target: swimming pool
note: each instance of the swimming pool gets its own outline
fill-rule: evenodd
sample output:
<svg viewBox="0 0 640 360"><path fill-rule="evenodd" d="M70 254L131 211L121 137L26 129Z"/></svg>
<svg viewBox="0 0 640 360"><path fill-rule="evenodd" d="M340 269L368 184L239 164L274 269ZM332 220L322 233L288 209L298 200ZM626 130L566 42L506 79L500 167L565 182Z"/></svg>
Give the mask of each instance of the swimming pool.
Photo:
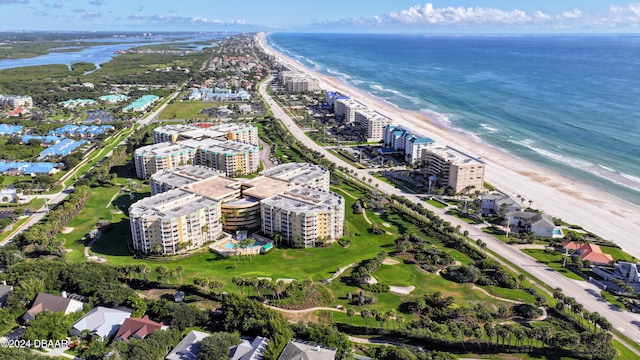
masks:
<svg viewBox="0 0 640 360"><path fill-rule="evenodd" d="M563 231L562 233L561 229L554 229L553 231L553 235L563 236Z"/></svg>
<svg viewBox="0 0 640 360"><path fill-rule="evenodd" d="M234 245L237 242L229 242L225 244L222 246L226 249L231 250L235 248ZM262 246L262 243L255 241L249 248L257 247Z"/></svg>

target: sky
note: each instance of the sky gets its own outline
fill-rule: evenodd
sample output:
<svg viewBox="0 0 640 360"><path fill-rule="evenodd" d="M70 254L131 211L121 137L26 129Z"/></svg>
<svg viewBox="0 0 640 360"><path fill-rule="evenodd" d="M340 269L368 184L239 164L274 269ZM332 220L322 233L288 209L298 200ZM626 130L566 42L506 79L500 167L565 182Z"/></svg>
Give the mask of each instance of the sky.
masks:
<svg viewBox="0 0 640 360"><path fill-rule="evenodd" d="M420 2L416 0L340 0L307 1L303 0L198 0L177 1L157 0L148 1L101 0L0 0L0 31L33 30L109 31L233 31L306 32L427 32L462 33L486 32L497 33L531 32L548 33L638 33L640 29L640 3L617 0L471 0Z"/></svg>

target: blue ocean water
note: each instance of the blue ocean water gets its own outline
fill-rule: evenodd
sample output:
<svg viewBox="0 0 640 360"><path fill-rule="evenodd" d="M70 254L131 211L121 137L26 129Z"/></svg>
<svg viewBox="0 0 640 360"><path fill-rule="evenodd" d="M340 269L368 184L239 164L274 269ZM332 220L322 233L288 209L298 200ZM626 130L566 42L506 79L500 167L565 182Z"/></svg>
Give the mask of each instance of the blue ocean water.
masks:
<svg viewBox="0 0 640 360"><path fill-rule="evenodd" d="M271 46L318 72L338 77L402 109L429 113L431 118L447 126L462 130L483 142L550 169L599 188L631 203L640 204L640 36L624 35L391 35L356 34L308 34L274 33L267 38Z"/></svg>

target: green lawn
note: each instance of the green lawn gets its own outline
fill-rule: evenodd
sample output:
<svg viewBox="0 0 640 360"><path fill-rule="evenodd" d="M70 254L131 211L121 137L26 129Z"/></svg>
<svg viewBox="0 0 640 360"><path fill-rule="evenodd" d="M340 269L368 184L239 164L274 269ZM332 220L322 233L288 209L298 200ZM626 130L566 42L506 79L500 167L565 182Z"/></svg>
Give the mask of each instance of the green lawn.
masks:
<svg viewBox="0 0 640 360"><path fill-rule="evenodd" d="M175 101L172 103L167 105L163 112L157 117L161 120L180 119L209 119L208 115L201 113L202 110L220 106L221 103L196 101Z"/></svg>
<svg viewBox="0 0 640 360"><path fill-rule="evenodd" d="M119 187L111 187L109 188L95 188L91 189L91 195L85 207L77 217L67 224L67 228L73 228L73 231L66 234L61 233L57 237L65 240L65 247L71 251L67 253L67 258L72 261L84 261L84 243L82 240L95 226L98 221L102 219L110 220L111 216L109 212L110 208L104 208L109 201L120 189Z"/></svg>
<svg viewBox="0 0 640 360"><path fill-rule="evenodd" d="M425 201L427 202L427 203L437 208L445 208L449 205L446 205L439 201L431 199Z"/></svg>
<svg viewBox="0 0 640 360"><path fill-rule="evenodd" d="M548 253L546 250L538 249L523 249L522 251L533 257L541 263L545 264L554 270L562 274L567 277L572 279L584 281L585 280L573 272L569 270L562 267L563 261L563 256L561 253L557 252ZM571 261L567 258L567 262Z"/></svg>

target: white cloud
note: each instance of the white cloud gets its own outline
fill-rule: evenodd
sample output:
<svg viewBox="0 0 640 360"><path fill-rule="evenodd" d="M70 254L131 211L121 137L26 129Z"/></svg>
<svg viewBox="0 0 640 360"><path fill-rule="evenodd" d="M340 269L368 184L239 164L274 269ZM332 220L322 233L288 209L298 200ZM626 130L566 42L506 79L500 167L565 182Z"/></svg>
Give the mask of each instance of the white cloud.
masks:
<svg viewBox="0 0 640 360"><path fill-rule="evenodd" d="M582 11L579 9L576 8L571 11L567 11L562 13L561 17L563 18L572 19L576 19L582 17Z"/></svg>
<svg viewBox="0 0 640 360"><path fill-rule="evenodd" d="M318 22L314 25L376 26L375 25L426 27L437 26L441 27L454 26L484 26L512 28L553 28L576 29L637 27L640 25L640 3L632 3L624 6L611 5L608 12L588 13L579 8L564 11L560 13L552 14L539 10L528 12L518 9L502 9L487 7L437 7L429 2L423 5L416 5L400 11L378 16L358 18L342 19L336 21Z"/></svg>

